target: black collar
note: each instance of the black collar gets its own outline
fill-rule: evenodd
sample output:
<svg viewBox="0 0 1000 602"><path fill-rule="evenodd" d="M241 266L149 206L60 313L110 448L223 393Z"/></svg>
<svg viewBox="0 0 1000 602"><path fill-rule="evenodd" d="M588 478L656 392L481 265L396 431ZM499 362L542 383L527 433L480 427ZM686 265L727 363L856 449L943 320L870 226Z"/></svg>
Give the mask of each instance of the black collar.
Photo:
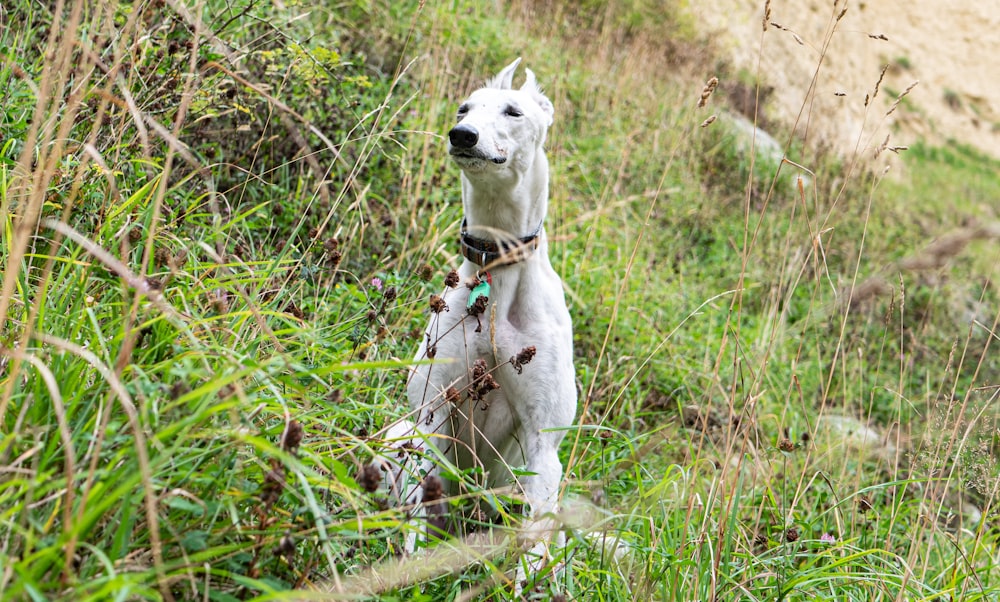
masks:
<svg viewBox="0 0 1000 602"><path fill-rule="evenodd" d="M539 237L542 227L542 222L531 235L514 240L497 242L472 236L467 232L467 220L463 219L460 237L460 243L462 255L469 260L483 267L495 265L502 266L513 265L528 258L539 245Z"/></svg>

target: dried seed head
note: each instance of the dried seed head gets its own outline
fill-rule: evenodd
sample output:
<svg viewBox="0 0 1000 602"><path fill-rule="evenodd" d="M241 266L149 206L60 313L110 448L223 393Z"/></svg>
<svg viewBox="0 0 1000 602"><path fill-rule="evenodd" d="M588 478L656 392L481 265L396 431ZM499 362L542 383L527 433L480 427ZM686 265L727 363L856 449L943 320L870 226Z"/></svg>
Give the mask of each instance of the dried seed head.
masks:
<svg viewBox="0 0 1000 602"><path fill-rule="evenodd" d="M336 269L339 265L342 259L342 252L338 250L334 250L329 252L328 262L331 268Z"/></svg>
<svg viewBox="0 0 1000 602"><path fill-rule="evenodd" d="M783 437L779 442L778 446L781 451L786 452L790 452L795 451L796 448L794 443L787 437Z"/></svg>
<svg viewBox="0 0 1000 602"><path fill-rule="evenodd" d="M452 288L456 288L460 282L460 277L457 271L451 269L446 276L444 281L446 286Z"/></svg>
<svg viewBox="0 0 1000 602"><path fill-rule="evenodd" d="M762 20L762 27L763 31L767 31L771 16L771 4L770 0L766 0L764 10L764 14Z"/></svg>
<svg viewBox="0 0 1000 602"><path fill-rule="evenodd" d="M397 298L398 292L396 286L390 286L385 289L383 294L384 300L386 304L391 303Z"/></svg>
<svg viewBox="0 0 1000 602"><path fill-rule="evenodd" d="M375 463L364 466L357 480L363 490L369 493L375 492L379 487L382 481L382 475L378 466Z"/></svg>
<svg viewBox="0 0 1000 602"><path fill-rule="evenodd" d="M714 114L708 118L701 123L699 127L703 128L707 127L716 121L717 117L718 116Z"/></svg>
<svg viewBox="0 0 1000 602"><path fill-rule="evenodd" d="M785 535L785 539L787 543L792 543L798 540L800 536L799 532L793 527L786 529Z"/></svg>
<svg viewBox="0 0 1000 602"><path fill-rule="evenodd" d="M900 103L904 97L908 95L916 86L919 82L919 79L910 84L903 92L899 94L885 114L887 116L893 113Z"/></svg>
<svg viewBox="0 0 1000 602"><path fill-rule="evenodd" d="M417 271L418 277L422 280L426 282L431 280L434 274L433 266L425 263L420 266Z"/></svg>
<svg viewBox="0 0 1000 602"><path fill-rule="evenodd" d="M424 479L421 485L423 489L423 494L422 501L426 504L442 499L444 493L443 486L441 479L434 475L427 475Z"/></svg>
<svg viewBox="0 0 1000 602"><path fill-rule="evenodd" d="M511 357L510 362L519 375L523 370L523 365L528 363L532 360L536 353L536 346L529 346L524 348L515 356Z"/></svg>
<svg viewBox="0 0 1000 602"><path fill-rule="evenodd" d="M449 311L449 307L442 297L436 294L432 294L429 301L431 312L436 314L445 311Z"/></svg>
<svg viewBox="0 0 1000 602"><path fill-rule="evenodd" d="M282 448L287 451L294 453L298 450L304 435L304 429L301 423L296 420L291 420L287 425L282 438Z"/></svg>
<svg viewBox="0 0 1000 602"><path fill-rule="evenodd" d="M500 386L495 380L492 374L486 374L483 378L478 391L480 398L483 397L491 391L501 388Z"/></svg>
<svg viewBox="0 0 1000 602"><path fill-rule="evenodd" d="M706 106L709 98L718 86L719 81L717 77L713 77L708 80L703 89L699 100L696 107L700 108Z"/></svg>
<svg viewBox="0 0 1000 602"><path fill-rule="evenodd" d="M873 92L870 98L867 95L865 105L867 107L869 102L874 100L877 96L879 91L880 86L888 69L889 65L887 63L883 68L877 81Z"/></svg>
<svg viewBox="0 0 1000 602"><path fill-rule="evenodd" d="M278 460L272 458L271 463L271 470L267 471L264 476L264 481L261 487L260 498L266 509L271 507L279 498L285 484L285 477L284 468Z"/></svg>
<svg viewBox="0 0 1000 602"><path fill-rule="evenodd" d="M477 316L482 315L485 311L489 300L487 296L481 295L475 299L472 306L468 307L467 310L468 314L472 316Z"/></svg>
<svg viewBox="0 0 1000 602"><path fill-rule="evenodd" d="M445 398L450 404L457 405L461 403L461 397L459 391L454 387L449 387L445 393Z"/></svg>
<svg viewBox="0 0 1000 602"><path fill-rule="evenodd" d="M477 359L473 362L472 373L473 381L477 381L481 379L485 376L487 369L487 365L485 360L480 358L481 359Z"/></svg>
<svg viewBox="0 0 1000 602"><path fill-rule="evenodd" d="M275 548L275 554L283 557L289 565L293 564L295 557L296 547L294 538L288 530L284 535L280 540L278 545Z"/></svg>
<svg viewBox="0 0 1000 602"><path fill-rule="evenodd" d="M446 526L445 514L447 506L443 501L444 491L441 479L435 475L429 475L422 481L423 495L422 501L425 507L428 519L427 528L428 538L438 538L446 533Z"/></svg>
<svg viewBox="0 0 1000 602"><path fill-rule="evenodd" d="M293 301L289 301L284 308L284 312L289 314L294 317L300 320L305 320L305 314Z"/></svg>
<svg viewBox="0 0 1000 602"><path fill-rule="evenodd" d="M860 496L857 501L857 505L859 513L864 514L872 510L873 506L871 499L866 496Z"/></svg>
<svg viewBox="0 0 1000 602"><path fill-rule="evenodd" d="M162 247L157 247L154 252L154 260L157 266L162 266L168 264L172 258L172 254L168 248Z"/></svg>
<svg viewBox="0 0 1000 602"><path fill-rule="evenodd" d="M492 373L488 372L488 368L485 360L481 359L474 360L472 369L471 396L479 401L489 393L489 392L500 388L500 386L495 380Z"/></svg>
<svg viewBox="0 0 1000 602"><path fill-rule="evenodd" d="M759 548L765 548L768 544L768 537L765 533L759 532L754 536L753 543L754 547Z"/></svg>

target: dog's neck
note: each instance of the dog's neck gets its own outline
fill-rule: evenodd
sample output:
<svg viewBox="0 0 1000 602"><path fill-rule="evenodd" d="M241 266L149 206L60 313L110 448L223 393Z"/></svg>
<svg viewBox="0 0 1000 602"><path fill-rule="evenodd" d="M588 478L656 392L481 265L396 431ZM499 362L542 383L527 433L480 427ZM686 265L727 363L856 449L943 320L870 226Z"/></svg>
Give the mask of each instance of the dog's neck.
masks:
<svg viewBox="0 0 1000 602"><path fill-rule="evenodd" d="M548 199L548 168L544 153L538 152L530 169L520 178L498 177L494 174L487 175L462 173L462 193L467 231L478 237L492 240L515 239L522 238L538 231L546 216Z"/></svg>

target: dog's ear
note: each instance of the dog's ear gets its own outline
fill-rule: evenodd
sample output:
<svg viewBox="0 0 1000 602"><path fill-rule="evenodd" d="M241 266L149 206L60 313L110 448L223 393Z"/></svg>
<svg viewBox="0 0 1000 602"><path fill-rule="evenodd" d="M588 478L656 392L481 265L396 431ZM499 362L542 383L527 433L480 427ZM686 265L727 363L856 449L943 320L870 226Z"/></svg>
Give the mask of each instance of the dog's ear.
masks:
<svg viewBox="0 0 1000 602"><path fill-rule="evenodd" d="M517 67L521 61L520 56L502 70L493 78L486 83L485 87L504 90L508 90L512 88L512 80Z"/></svg>
<svg viewBox="0 0 1000 602"><path fill-rule="evenodd" d="M521 90L528 93L532 98L537 103L548 118L548 125L552 124L554 112L554 107L552 103L543 93L537 83L536 77L530 69L526 69L526 80Z"/></svg>

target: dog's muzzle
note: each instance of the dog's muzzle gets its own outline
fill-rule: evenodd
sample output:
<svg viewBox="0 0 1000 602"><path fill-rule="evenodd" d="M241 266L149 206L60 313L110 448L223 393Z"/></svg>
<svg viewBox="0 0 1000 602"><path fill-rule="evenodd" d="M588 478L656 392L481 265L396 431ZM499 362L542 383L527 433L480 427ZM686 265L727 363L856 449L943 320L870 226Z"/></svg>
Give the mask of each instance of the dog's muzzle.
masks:
<svg viewBox="0 0 1000 602"><path fill-rule="evenodd" d="M479 134L475 127L465 124L459 124L450 130L449 135L449 140L454 148L459 149L472 149L478 144L479 138Z"/></svg>
<svg viewBox="0 0 1000 602"><path fill-rule="evenodd" d="M456 160L469 159L488 161L499 165L506 162L506 157L499 155L487 155L477 148L479 141L479 132L474 126L460 123L450 130L448 135L450 144L449 152Z"/></svg>

